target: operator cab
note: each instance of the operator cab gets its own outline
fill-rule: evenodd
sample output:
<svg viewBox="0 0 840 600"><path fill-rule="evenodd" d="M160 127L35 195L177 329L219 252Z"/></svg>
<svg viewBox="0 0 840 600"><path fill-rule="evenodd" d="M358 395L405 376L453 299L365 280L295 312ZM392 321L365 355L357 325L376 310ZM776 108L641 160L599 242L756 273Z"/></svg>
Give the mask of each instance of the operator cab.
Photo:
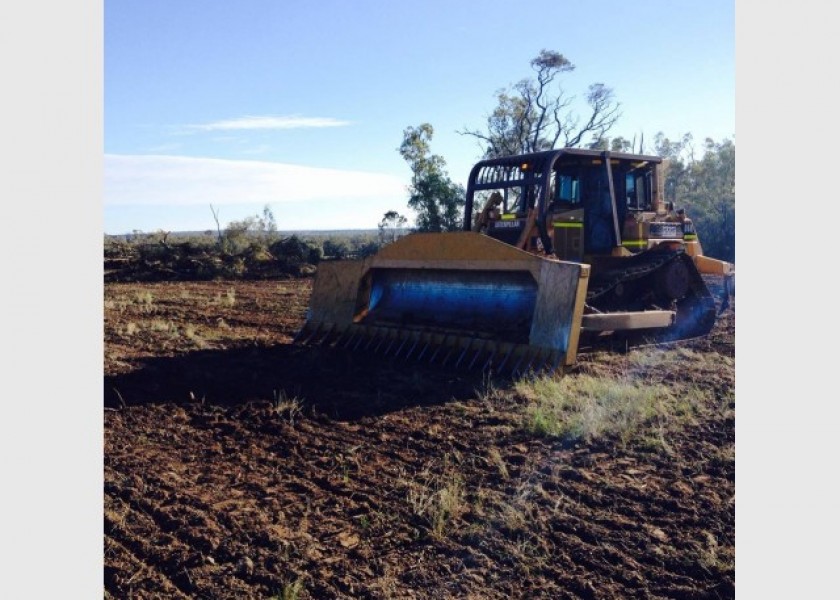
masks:
<svg viewBox="0 0 840 600"><path fill-rule="evenodd" d="M562 259L582 262L585 255L604 255L624 246L625 224L644 222L644 215L654 215L659 199L657 184L659 157L567 148L518 156L504 157L479 162L473 169L468 186L465 228L483 232L496 239L532 252L552 254ZM641 249L640 238L633 236L630 251ZM636 235L636 228L627 233Z"/></svg>

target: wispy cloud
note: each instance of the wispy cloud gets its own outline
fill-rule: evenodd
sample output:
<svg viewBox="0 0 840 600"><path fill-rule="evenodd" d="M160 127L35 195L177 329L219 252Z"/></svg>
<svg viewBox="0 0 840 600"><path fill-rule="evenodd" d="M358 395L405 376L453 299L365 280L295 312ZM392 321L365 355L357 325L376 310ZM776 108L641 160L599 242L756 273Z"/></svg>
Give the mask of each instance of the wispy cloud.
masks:
<svg viewBox="0 0 840 600"><path fill-rule="evenodd" d="M395 176L386 174L308 167L274 162L149 155L106 155L104 161L104 200L106 206L165 206L188 205L303 202L365 200L382 200L401 201L405 196L406 182Z"/></svg>
<svg viewBox="0 0 840 600"><path fill-rule="evenodd" d="M257 130L279 130L309 128L323 128L347 126L351 122L328 117L306 117L298 115L289 115L285 116L247 116L233 119L223 120L208 123L187 125L185 128L189 131L234 131Z"/></svg>

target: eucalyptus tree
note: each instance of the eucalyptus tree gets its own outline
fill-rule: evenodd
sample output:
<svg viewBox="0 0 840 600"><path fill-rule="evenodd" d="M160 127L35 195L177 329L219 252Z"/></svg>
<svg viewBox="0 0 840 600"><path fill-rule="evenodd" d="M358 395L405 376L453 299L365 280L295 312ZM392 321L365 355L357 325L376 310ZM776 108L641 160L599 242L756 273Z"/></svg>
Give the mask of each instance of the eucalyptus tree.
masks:
<svg viewBox="0 0 840 600"><path fill-rule="evenodd" d="M453 183L446 172L444 159L440 156L431 153L430 143L434 133L433 127L427 122L415 127L409 127L404 130L403 140L398 150L403 158L407 161L412 171L412 180L409 190L408 206L417 213L416 226L417 231L455 231L461 229L463 220L462 212L465 201L465 191L462 185Z"/></svg>
<svg viewBox="0 0 840 600"><path fill-rule="evenodd" d="M536 74L496 93L497 105L488 117L485 130L465 129L458 133L476 138L484 147L484 154L487 158L552 149L558 147L579 147L588 139L601 140L610 131L620 117L619 106L613 90L602 83L592 83L584 96L589 111L583 117L575 112L575 96L569 95L561 84L562 75L574 71L575 67L562 53L543 49L529 64Z"/></svg>

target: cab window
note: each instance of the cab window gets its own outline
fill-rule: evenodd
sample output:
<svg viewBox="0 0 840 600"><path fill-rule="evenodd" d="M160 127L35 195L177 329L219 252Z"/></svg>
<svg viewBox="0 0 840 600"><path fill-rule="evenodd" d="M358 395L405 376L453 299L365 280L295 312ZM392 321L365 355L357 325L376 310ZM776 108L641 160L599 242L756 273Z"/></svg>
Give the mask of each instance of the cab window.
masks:
<svg viewBox="0 0 840 600"><path fill-rule="evenodd" d="M572 204L580 204L580 189L579 178L577 175L567 174L555 172L553 203Z"/></svg>
<svg viewBox="0 0 840 600"><path fill-rule="evenodd" d="M641 171L631 171L626 174L625 181L626 204L628 209L639 211L651 209L650 180L650 176L649 172Z"/></svg>

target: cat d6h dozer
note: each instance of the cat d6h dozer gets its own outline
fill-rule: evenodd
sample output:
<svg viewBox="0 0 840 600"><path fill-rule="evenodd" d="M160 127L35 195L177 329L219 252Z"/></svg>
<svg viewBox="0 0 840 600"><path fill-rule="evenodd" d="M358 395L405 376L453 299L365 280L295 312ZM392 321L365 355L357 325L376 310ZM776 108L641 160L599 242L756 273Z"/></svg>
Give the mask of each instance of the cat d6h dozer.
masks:
<svg viewBox="0 0 840 600"><path fill-rule="evenodd" d="M702 276L706 274L724 276L724 303L734 291L734 265L704 256L691 219L664 201L663 161L660 157L568 148L485 160L472 167L467 189L463 232L408 234L363 260L320 263L314 283L306 322L296 337L295 343L333 345L361 352L375 352L446 366L489 369L496 373L522 374L528 371L555 370L575 363L578 349L597 339L619 335L657 341L679 340L708 334L716 321L716 303Z"/></svg>

